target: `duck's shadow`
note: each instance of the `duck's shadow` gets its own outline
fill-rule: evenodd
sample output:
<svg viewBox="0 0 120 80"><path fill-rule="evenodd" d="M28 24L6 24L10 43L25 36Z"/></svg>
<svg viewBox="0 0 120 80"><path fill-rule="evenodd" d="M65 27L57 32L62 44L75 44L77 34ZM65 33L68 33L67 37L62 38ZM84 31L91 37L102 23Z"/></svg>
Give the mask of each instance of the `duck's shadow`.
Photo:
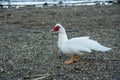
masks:
<svg viewBox="0 0 120 80"><path fill-rule="evenodd" d="M77 55L80 57L81 62L90 63L98 62L105 63L109 62L110 61L116 61L114 60L107 59L100 57L96 57L96 53L95 52L91 52L93 53L83 55L81 56ZM70 55L66 55L66 54L61 53L57 55L57 58L60 60L64 61L70 59Z"/></svg>

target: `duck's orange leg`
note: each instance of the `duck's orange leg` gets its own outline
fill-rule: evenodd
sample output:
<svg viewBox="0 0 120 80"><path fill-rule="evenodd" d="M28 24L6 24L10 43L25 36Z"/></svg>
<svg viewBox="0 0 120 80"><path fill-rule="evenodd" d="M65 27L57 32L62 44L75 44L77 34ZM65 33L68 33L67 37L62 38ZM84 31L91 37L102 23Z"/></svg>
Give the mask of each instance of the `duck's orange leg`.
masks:
<svg viewBox="0 0 120 80"><path fill-rule="evenodd" d="M72 54L70 60L66 61L65 60L65 64L70 64L74 62L80 62L80 58L77 56L73 54L73 56Z"/></svg>

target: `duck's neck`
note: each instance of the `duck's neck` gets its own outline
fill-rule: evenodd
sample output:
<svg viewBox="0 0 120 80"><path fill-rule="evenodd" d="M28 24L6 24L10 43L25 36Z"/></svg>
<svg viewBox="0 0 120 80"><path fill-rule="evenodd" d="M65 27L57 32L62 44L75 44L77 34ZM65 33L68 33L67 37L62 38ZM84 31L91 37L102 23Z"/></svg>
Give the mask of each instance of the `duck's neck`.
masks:
<svg viewBox="0 0 120 80"><path fill-rule="evenodd" d="M63 43L63 42L68 40L67 33L66 35L65 29L61 34L61 31L58 35L58 43Z"/></svg>
<svg viewBox="0 0 120 80"><path fill-rule="evenodd" d="M64 27L61 26L60 30L58 32L58 44L60 45L66 41L68 40L68 38Z"/></svg>

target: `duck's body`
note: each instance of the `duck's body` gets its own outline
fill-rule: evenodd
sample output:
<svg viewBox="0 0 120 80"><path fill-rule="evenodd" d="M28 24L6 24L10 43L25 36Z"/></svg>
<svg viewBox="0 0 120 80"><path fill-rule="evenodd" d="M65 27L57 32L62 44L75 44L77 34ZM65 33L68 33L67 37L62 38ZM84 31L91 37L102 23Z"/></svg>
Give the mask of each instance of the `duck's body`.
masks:
<svg viewBox="0 0 120 80"><path fill-rule="evenodd" d="M81 52L85 52L89 53L93 51L92 50L102 51L103 52L108 51L112 48L108 48L104 46L103 46L96 41L93 40L88 37L89 36L83 37L78 37L70 39L67 38L67 36L66 32L64 28L61 24L56 24L53 30L51 31L58 31L58 46L61 51L65 54L75 54L81 55ZM71 61L69 61L65 62L68 64L71 63ZM73 55L71 56L74 57ZM78 59L77 61L79 61ZM74 62L73 60L72 63L73 62Z"/></svg>

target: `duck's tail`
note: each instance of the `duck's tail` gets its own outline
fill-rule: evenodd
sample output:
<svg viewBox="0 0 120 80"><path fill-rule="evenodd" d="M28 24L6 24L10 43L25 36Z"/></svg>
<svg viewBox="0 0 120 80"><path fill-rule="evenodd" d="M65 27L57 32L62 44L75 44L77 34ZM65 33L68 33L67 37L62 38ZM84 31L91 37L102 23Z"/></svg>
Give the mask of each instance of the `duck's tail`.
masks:
<svg viewBox="0 0 120 80"><path fill-rule="evenodd" d="M103 52L111 50L111 48L106 47L101 45L101 46L98 47L98 51L102 51Z"/></svg>

